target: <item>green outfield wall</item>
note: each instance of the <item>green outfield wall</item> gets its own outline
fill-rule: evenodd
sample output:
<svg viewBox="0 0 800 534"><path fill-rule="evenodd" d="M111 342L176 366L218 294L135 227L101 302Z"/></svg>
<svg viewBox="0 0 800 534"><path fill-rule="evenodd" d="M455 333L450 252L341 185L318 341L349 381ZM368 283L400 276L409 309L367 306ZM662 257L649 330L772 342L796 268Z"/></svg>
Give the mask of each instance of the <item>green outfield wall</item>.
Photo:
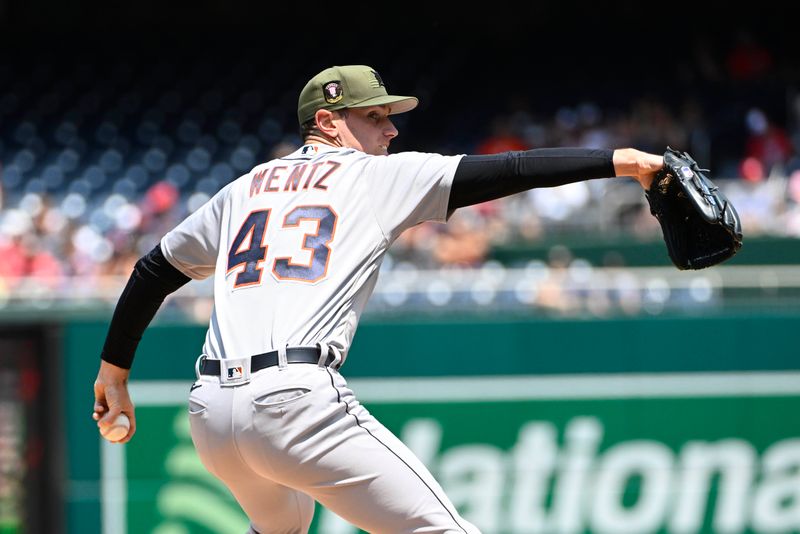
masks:
<svg viewBox="0 0 800 534"><path fill-rule="evenodd" d="M362 323L343 373L364 404L415 451L437 477L461 512L485 533L731 533L800 531L800 360L796 343L800 314L700 318L653 317L619 320L552 320L500 317L453 317L446 321L400 320ZM205 336L204 327L156 324L145 334L131 378L131 390L137 407L138 431L132 443L122 446L101 442L91 419L92 384L106 327L105 323L69 323L64 329L64 381L67 439L67 532L186 534L191 533L243 533L248 523L226 490L204 471L194 453L188 429L186 398L194 375L193 364ZM356 530L324 509L318 509L312 531L327 534L356 534Z"/></svg>
<svg viewBox="0 0 800 534"><path fill-rule="evenodd" d="M599 238L593 235L582 238L574 235L568 237L551 236L547 239L533 243L528 242L500 245L493 247L490 253L491 258L507 265L523 265L532 260L546 261L553 246L567 247L575 257L582 258L595 265L618 264L633 266L664 266L669 260L662 240L649 240L643 241L632 235L621 235L615 238ZM800 265L800 239L789 237L762 236L756 237L749 237L743 247L726 265Z"/></svg>

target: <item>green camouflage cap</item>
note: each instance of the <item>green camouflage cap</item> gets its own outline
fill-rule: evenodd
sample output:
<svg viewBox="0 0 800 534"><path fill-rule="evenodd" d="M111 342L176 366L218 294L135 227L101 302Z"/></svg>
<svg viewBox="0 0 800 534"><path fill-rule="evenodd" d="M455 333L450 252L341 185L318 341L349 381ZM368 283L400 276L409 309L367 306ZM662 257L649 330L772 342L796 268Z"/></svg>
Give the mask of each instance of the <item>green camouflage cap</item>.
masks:
<svg viewBox="0 0 800 534"><path fill-rule="evenodd" d="M348 66L335 66L324 70L312 78L301 91L298 102L298 119L301 125L314 117L317 110L322 109L332 110L379 105L391 105L390 115L410 111L418 105L417 97L389 95L380 75L372 67L361 65L350 65Z"/></svg>

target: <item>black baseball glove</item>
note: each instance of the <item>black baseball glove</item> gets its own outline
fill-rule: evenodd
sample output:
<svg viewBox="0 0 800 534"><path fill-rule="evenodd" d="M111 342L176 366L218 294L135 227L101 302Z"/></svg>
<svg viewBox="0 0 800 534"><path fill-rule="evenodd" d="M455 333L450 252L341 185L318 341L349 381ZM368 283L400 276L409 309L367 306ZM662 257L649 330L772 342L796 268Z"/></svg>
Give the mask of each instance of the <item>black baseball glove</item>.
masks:
<svg viewBox="0 0 800 534"><path fill-rule="evenodd" d="M670 258L679 269L701 269L715 265L733 256L742 246L742 232L740 218L730 202L707 177L688 153L682 153L668 147L664 155L664 167L657 174L650 188L645 194L650 206L650 211L659 221Z"/></svg>

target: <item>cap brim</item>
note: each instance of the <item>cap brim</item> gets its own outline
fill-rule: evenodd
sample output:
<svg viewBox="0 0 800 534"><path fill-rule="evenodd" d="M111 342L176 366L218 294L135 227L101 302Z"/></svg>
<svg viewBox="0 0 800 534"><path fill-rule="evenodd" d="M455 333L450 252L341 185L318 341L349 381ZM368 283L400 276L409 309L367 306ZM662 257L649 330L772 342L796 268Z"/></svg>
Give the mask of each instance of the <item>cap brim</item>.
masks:
<svg viewBox="0 0 800 534"><path fill-rule="evenodd" d="M390 115L392 115L407 112L413 110L418 104L418 98L409 96L385 95L387 96L382 96L371 98L354 105L350 105L347 107L354 108L384 105L390 106Z"/></svg>

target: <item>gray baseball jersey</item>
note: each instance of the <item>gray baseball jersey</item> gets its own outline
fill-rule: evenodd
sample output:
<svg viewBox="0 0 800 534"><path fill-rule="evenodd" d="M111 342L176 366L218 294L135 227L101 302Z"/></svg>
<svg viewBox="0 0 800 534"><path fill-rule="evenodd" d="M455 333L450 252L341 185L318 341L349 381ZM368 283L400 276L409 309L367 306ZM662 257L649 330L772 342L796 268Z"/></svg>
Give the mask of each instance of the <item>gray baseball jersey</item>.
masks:
<svg viewBox="0 0 800 534"><path fill-rule="evenodd" d="M312 346L321 340L346 353L351 344L360 315L374 287L385 251L402 231L423 221L445 221L451 182L460 157L411 152L385 156L372 156L356 150L308 144L289 156L263 164L228 185L162 239L161 246L166 259L181 272L196 280L218 273L214 282L214 308L203 352L211 359L235 358L266 352L282 346Z"/></svg>
<svg viewBox="0 0 800 534"><path fill-rule="evenodd" d="M382 258L400 232L425 220L445 221L452 181L460 158L417 152L375 157L353 149L308 145L288 156L259 166L226 187L162 239L161 248L169 263L195 280L214 274L214 308L204 348L204 357L217 360L222 372L211 375L200 372L190 394L189 416L194 444L205 467L226 484L250 519L253 533L307 533L317 501L365 531L380 533L478 533L477 529L462 518L422 462L358 402L337 367L326 362L287 364L286 348L321 346L345 360L361 314L377 280ZM277 364L250 374L250 356L271 351L281 352Z"/></svg>

